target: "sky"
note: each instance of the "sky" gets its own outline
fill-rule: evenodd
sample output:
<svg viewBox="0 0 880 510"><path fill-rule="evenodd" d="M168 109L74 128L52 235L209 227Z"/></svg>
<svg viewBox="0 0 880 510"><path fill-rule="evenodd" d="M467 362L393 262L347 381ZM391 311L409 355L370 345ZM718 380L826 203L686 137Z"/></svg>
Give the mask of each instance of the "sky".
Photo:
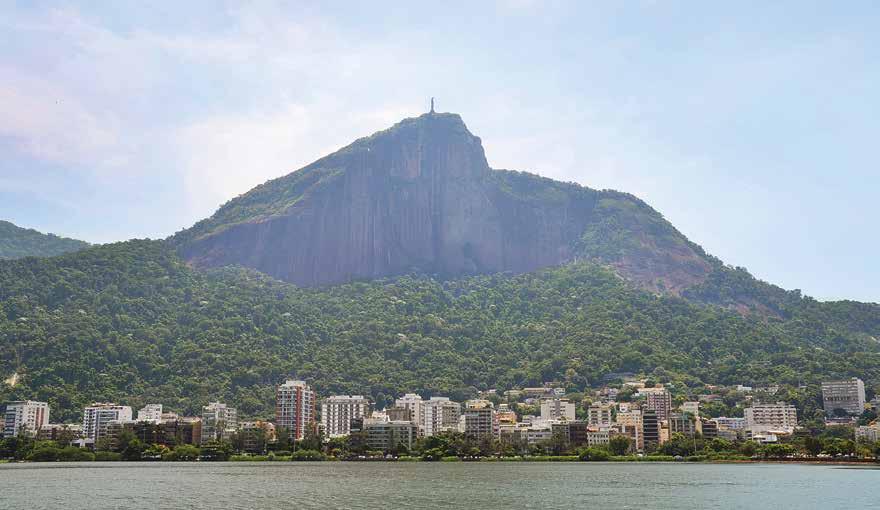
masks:
<svg viewBox="0 0 880 510"><path fill-rule="evenodd" d="M844 2L500 1L468 2L240 2L204 1L148 2L112 1L56 2L0 1L0 217L22 226L99 243L136 238L163 238L212 214L222 203L269 179L284 175L359 138L426 111L430 96L437 97L437 110L460 113L471 131L481 137L491 166L526 171L595 188L631 192L649 203L692 240L731 265L745 267L761 279L823 299L852 299L880 302L878 195L880 188L880 2Z"/></svg>

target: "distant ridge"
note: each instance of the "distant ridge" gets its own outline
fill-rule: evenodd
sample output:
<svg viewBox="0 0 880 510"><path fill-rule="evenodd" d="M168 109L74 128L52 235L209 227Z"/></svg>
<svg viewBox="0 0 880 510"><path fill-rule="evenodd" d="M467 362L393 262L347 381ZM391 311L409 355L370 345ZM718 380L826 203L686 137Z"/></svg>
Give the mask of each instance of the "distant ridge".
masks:
<svg viewBox="0 0 880 510"><path fill-rule="evenodd" d="M0 259L13 259L31 256L47 257L75 251L88 247L89 243L82 241L58 236L54 234L45 234L32 229L19 227L7 221L0 220Z"/></svg>

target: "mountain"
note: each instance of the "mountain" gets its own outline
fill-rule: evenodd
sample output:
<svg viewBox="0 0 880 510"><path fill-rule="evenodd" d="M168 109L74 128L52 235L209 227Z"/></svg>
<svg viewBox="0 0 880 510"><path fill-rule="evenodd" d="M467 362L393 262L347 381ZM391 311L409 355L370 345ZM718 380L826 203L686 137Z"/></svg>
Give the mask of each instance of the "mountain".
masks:
<svg viewBox="0 0 880 510"><path fill-rule="evenodd" d="M871 392L880 390L880 305L847 301L824 303L755 279L744 269L725 265L686 238L649 206L631 195L561 183L526 173L490 169L479 141L455 114L431 114L409 119L228 202L211 217L163 241L138 240L92 247L54 257L0 261L0 400L34 398L50 401L56 420L75 420L84 405L93 400L120 401L136 406L155 401L190 414L209 401L222 400L239 407L243 417L272 416L274 385L291 374L309 380L322 395L340 393L368 394L381 406L405 390L464 399L483 389L535 385L556 380L575 393L627 370L684 388L702 389L702 384L808 384L814 396L817 382L830 377L862 376Z"/></svg>
<svg viewBox="0 0 880 510"><path fill-rule="evenodd" d="M31 256L46 257L79 250L87 247L88 243L81 241L57 236L53 234L44 234L32 229L21 228L9 222L0 220L0 259L13 259Z"/></svg>
<svg viewBox="0 0 880 510"><path fill-rule="evenodd" d="M479 138L469 132L459 115L431 113L402 121L391 128L362 139L291 174L266 183L226 203L212 217L173 237L184 259L199 268L239 264L301 286L320 286L422 271L446 278L500 272L524 273L581 259L597 260L613 265L621 275L649 289L676 292L703 282L717 264L645 203L630 195L612 191L599 191L519 172L490 169Z"/></svg>

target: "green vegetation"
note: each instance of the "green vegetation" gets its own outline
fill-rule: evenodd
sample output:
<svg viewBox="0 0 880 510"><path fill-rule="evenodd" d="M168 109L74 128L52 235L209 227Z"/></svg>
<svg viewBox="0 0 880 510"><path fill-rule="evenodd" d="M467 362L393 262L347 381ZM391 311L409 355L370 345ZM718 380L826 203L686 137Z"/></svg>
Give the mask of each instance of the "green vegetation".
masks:
<svg viewBox="0 0 880 510"><path fill-rule="evenodd" d="M14 259L32 256L39 257L49 257L86 248L89 244L81 241L57 236L53 234L44 234L32 229L21 228L9 222L0 220L0 259Z"/></svg>
<svg viewBox="0 0 880 510"><path fill-rule="evenodd" d="M136 406L156 401L185 414L197 413L207 402L220 399L238 407L243 418L272 416L275 384L291 374L309 380L320 394L349 393L370 395L380 408L404 391L447 395L460 402L482 389L540 385L544 381L558 381L570 392L580 391L614 372L628 371L650 375L656 382L673 382L678 391L696 391L704 384L783 384L779 398L804 398L789 389L803 382L814 386L821 378L859 376L873 389L880 381L880 332L875 305L848 302L824 303L789 296L783 316L744 313L633 289L603 266L584 262L522 275L499 274L444 281L418 275L318 289L301 289L247 270L231 268L206 273L191 270L162 241L129 241L46 259L32 258L0 262L0 376L0 400L37 399L50 401L54 421L80 420L81 407L93 401L117 401Z"/></svg>

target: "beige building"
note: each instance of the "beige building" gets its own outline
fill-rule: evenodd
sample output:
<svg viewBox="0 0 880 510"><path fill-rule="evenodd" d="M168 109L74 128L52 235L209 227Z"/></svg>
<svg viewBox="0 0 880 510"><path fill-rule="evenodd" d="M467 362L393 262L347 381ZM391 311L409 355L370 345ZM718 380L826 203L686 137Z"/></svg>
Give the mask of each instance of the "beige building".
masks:
<svg viewBox="0 0 880 510"><path fill-rule="evenodd" d="M775 404L756 404L751 407L744 409L746 429L753 434L772 432L786 434L791 434L797 426L797 415L795 407L791 405L780 402Z"/></svg>

